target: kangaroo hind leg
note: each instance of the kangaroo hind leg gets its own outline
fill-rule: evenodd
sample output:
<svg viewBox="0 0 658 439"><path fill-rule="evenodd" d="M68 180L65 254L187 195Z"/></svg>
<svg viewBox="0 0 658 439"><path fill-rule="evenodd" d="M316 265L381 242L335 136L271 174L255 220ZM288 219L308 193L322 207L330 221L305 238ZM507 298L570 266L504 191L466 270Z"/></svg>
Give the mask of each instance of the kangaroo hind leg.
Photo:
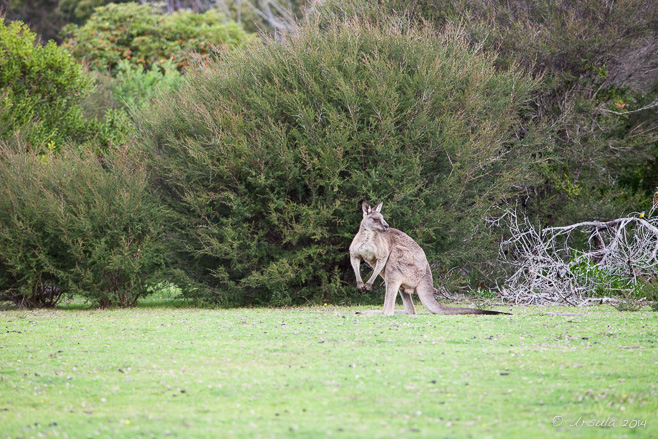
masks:
<svg viewBox="0 0 658 439"><path fill-rule="evenodd" d="M400 293L404 307L405 313L409 315L415 315L416 312L413 301L412 296L414 289L402 289Z"/></svg>
<svg viewBox="0 0 658 439"><path fill-rule="evenodd" d="M401 282L399 280L398 282L386 279L386 291L384 303L383 314L388 316L394 314L395 302L398 292L401 286Z"/></svg>

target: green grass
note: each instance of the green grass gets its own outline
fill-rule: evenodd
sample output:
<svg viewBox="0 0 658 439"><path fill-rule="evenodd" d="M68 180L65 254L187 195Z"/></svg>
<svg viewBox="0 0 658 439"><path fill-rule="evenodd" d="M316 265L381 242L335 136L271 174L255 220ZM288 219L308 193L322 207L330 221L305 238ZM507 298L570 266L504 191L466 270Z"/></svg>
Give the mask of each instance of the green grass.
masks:
<svg viewBox="0 0 658 439"><path fill-rule="evenodd" d="M7 311L0 313L0 438L43 437L299 437L379 438L502 437L657 437L658 428L658 360L657 315L648 311L623 314L607 306L592 308L513 308L514 316L356 316L353 308L239 309L224 310L154 307L125 310L76 310ZM645 426L623 426L624 420L645 422ZM607 422L608 428L590 426L582 422ZM546 312L581 313L575 316L546 315ZM551 425L556 415L564 417L561 427Z"/></svg>

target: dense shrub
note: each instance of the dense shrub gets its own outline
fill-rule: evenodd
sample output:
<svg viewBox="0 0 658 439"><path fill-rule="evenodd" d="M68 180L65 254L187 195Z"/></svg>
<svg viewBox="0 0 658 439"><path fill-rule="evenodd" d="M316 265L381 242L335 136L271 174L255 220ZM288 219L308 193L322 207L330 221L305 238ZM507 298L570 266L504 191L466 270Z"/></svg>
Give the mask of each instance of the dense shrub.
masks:
<svg viewBox="0 0 658 439"><path fill-rule="evenodd" d="M496 66L504 70L513 65L520 65L543 78L534 94L532 112L527 114L527 120L544 128L545 137L532 151L535 164L530 170L533 183L526 186L523 202L541 222L550 224L572 222L583 219L614 217L625 211L649 209L653 189L658 183L658 115L654 108L625 114L616 114L643 108L658 99L658 42L655 31L658 9L652 0L634 0L602 4L595 0L575 2L565 0L486 2L467 0L382 0L375 2L364 0L327 0L315 9L315 16L326 22L357 16L367 17L373 21L386 22L393 13L400 25L410 27L428 23L440 30L458 25L473 47L497 54Z"/></svg>
<svg viewBox="0 0 658 439"><path fill-rule="evenodd" d="M160 93L169 93L175 91L183 79L183 75L175 68L175 64L170 61L155 66L150 70L146 70L142 67L130 63L124 60L120 62L117 71L114 76L97 72L90 73L98 86L81 102L85 115L102 120L114 111L129 114L143 105L147 104L150 98Z"/></svg>
<svg viewBox="0 0 658 439"><path fill-rule="evenodd" d="M98 8L83 26L69 25L64 30L68 37L63 45L71 49L74 56L86 62L90 68L103 72L109 69L113 74L118 68L120 61L125 60L151 71L153 65L173 59L180 70L193 63L194 51L201 60L207 61L213 51L224 51L244 45L251 39L237 23L225 20L216 10L212 9L200 15L189 11L180 11L168 14L156 6L149 4L124 3L122 4L110 4Z"/></svg>
<svg viewBox="0 0 658 439"><path fill-rule="evenodd" d="M0 22L0 139L10 137L21 130L30 128L31 133L29 140L37 144L47 144L56 145L67 139L79 139L87 134L86 122L81 113L80 107L75 104L91 86L90 80L85 76L82 66L73 59L66 51L59 48L52 42L42 46L35 42L36 36L23 23L16 21L6 25Z"/></svg>
<svg viewBox="0 0 658 439"><path fill-rule="evenodd" d="M22 145L35 150L60 150L65 144L91 145L95 148L104 148L124 142L130 132L129 123L125 115L116 113L109 114L104 123L84 117L80 102L92 88L93 82L85 73L81 64L71 57L69 53L51 41L44 46L36 42L36 35L20 22L15 21L5 25L0 22L0 140Z"/></svg>
<svg viewBox="0 0 658 439"><path fill-rule="evenodd" d="M158 273L163 264L163 211L148 193L148 182L143 168L123 155L97 157L89 153L78 154L66 149L59 154L36 155L0 146L0 275L0 300L11 300L22 306L52 306L62 294L77 294L100 306L130 306L147 293L149 284L159 281Z"/></svg>
<svg viewBox="0 0 658 439"><path fill-rule="evenodd" d="M16 20L25 23L45 41L55 38L64 23L57 12L60 0L3 0L0 6L0 15L4 15L7 20Z"/></svg>
<svg viewBox="0 0 658 439"><path fill-rule="evenodd" d="M96 8L106 5L109 3L123 3L126 1L124 0L58 0L57 9L57 14L61 20L63 20L65 24L67 23L84 24L94 12Z"/></svg>
<svg viewBox="0 0 658 439"><path fill-rule="evenodd" d="M166 202L181 215L176 225L182 245L178 248L181 264L193 278L205 280L216 300L280 305L312 300L341 300L353 289L354 279L349 265L348 246L360 223L360 200L383 201L388 224L406 231L423 245L436 271L444 273L454 266L463 266L462 277L476 276L476 270L488 267L493 246L476 231L476 225L491 206L509 194L511 183L522 180L522 167L511 159L521 145L514 135L533 83L515 70L496 72L493 57L474 53L455 32L437 36L428 31L412 30L402 32L390 26L377 27L356 21L324 30L310 25L278 44L248 47L192 74L178 94L158 101L137 118L142 148L149 154L153 176Z"/></svg>
<svg viewBox="0 0 658 439"><path fill-rule="evenodd" d="M655 24L658 13L651 0L628 0L622 5L611 3L604 7L596 0L574 2L563 0L549 0L542 2L527 0L515 0L504 2L485 2L469 0L383 0L376 2L357 0L346 2L339 0L327 0L313 10L312 19L319 19L327 23L356 16L365 16L372 21L387 22L393 15L402 26L411 27L428 23L438 29L458 24L472 44L499 53L496 64L503 67L513 64L520 64L537 72L546 72L551 82L544 86L564 86L566 81L589 80L608 69L613 71L612 83L648 92L658 76L654 69L657 62L652 51L658 43L655 39ZM637 50L635 65L624 65L624 57Z"/></svg>
<svg viewBox="0 0 658 439"><path fill-rule="evenodd" d="M146 70L141 66L136 66L125 61L119 63L116 75L111 88L114 97L118 101L125 107L134 109L138 108L159 92L166 93L174 91L181 82L182 77L179 71L175 69L175 64L170 60L165 62L160 65L154 65L151 70Z"/></svg>

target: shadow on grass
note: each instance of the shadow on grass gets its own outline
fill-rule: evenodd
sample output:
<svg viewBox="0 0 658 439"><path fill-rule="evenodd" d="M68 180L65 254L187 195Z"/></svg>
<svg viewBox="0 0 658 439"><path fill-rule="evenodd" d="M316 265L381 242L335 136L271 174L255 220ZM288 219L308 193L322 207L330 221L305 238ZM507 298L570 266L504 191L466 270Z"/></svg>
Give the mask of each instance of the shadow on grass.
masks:
<svg viewBox="0 0 658 439"><path fill-rule="evenodd" d="M195 299L173 298L165 298L147 297L138 300L138 304L129 308L136 309L171 309L192 308L215 309L224 307L214 304L209 304ZM98 305L85 299L76 297L72 299L63 299L52 309L70 311L76 311L93 310L98 309ZM20 310L20 308L10 302L0 302L0 312ZM120 307L112 307L116 309L120 309Z"/></svg>
<svg viewBox="0 0 658 439"><path fill-rule="evenodd" d="M151 299L147 298L139 300L136 306L132 307L137 309L144 308L166 309L169 308L195 308L201 304L197 304L192 301L183 299L168 299L164 300L158 299ZM97 307L95 304L83 301L74 300L70 302L61 303L56 306L56 309L63 310L83 310L96 309Z"/></svg>
<svg viewBox="0 0 658 439"><path fill-rule="evenodd" d="M147 309L151 308L156 309L201 308L212 307L208 305L191 299L175 298L167 298L145 297L146 298L139 299L137 304L132 309ZM98 308L96 304L80 298L76 298L59 302L54 308L60 310L69 310L73 311L78 310L89 310Z"/></svg>
<svg viewBox="0 0 658 439"><path fill-rule="evenodd" d="M187 299L163 299L151 298L147 297L138 301L136 308L186 308L205 307L202 303L193 300Z"/></svg>

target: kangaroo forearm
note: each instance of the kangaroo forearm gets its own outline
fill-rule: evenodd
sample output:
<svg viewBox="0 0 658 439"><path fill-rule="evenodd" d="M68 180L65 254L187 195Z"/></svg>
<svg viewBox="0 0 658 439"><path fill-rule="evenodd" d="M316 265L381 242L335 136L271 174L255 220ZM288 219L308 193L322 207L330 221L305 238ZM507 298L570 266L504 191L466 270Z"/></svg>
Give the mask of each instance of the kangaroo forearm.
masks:
<svg viewBox="0 0 658 439"><path fill-rule="evenodd" d="M360 273L360 258L351 257L351 264L354 271L357 282L357 283L362 282L362 279Z"/></svg>
<svg viewBox="0 0 658 439"><path fill-rule="evenodd" d="M373 274L368 280L366 283L372 285L376 279L379 274L380 273L374 274L373 272Z"/></svg>
<svg viewBox="0 0 658 439"><path fill-rule="evenodd" d="M385 267L387 259L380 259L382 260L378 260L373 271L373 273L369 280L368 279L367 283L372 285L383 269Z"/></svg>

